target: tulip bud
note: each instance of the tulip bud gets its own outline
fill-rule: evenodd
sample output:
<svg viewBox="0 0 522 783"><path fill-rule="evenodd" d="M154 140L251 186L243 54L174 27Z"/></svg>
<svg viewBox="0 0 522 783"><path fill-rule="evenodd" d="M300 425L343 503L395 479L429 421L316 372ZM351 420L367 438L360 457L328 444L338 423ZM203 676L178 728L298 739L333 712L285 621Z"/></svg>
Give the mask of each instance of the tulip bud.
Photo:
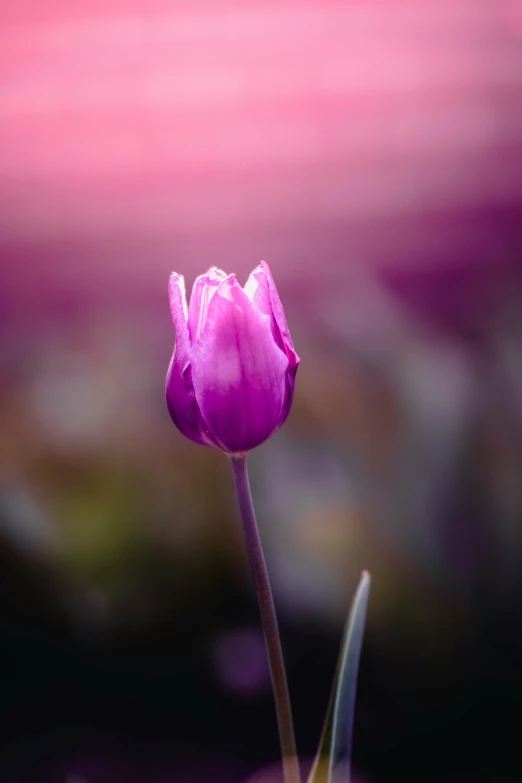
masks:
<svg viewBox="0 0 522 783"><path fill-rule="evenodd" d="M170 307L176 334L176 344L167 375L166 388L167 406L174 423L184 435L197 443L219 449L230 454L242 454L264 442L283 424L290 412L299 357L295 353L282 306L268 266L263 261L251 274L243 289L234 275L227 275L215 267L196 279L188 309L183 276L172 273L169 284Z"/></svg>

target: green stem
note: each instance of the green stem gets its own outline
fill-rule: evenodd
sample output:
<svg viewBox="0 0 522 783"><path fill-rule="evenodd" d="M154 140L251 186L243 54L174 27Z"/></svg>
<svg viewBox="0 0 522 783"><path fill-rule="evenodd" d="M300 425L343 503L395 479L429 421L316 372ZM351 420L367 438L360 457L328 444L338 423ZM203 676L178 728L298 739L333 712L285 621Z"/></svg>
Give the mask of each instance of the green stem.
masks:
<svg viewBox="0 0 522 783"><path fill-rule="evenodd" d="M250 564L257 594L269 663L276 710L283 764L284 779L285 783L301 783L292 718L290 699L278 626L269 579L258 530L247 471L246 455L230 457L235 486Z"/></svg>

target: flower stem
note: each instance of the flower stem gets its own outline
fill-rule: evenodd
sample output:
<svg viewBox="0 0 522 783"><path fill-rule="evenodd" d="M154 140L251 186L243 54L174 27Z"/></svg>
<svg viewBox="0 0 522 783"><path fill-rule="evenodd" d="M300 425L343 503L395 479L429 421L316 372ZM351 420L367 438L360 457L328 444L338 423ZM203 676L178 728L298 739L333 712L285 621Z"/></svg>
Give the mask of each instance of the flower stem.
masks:
<svg viewBox="0 0 522 783"><path fill-rule="evenodd" d="M276 710L283 764L284 779L285 783L301 783L293 725L289 693L278 626L267 570L257 526L247 470L246 456L230 456L235 486L251 569L257 594L269 663Z"/></svg>

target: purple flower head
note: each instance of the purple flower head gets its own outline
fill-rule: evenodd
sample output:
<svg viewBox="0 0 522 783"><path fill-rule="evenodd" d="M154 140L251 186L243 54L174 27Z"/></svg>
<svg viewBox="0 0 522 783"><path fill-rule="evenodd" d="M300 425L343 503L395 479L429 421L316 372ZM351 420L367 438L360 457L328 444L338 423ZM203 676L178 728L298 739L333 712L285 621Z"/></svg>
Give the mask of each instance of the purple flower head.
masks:
<svg viewBox="0 0 522 783"><path fill-rule="evenodd" d="M262 261L242 288L233 274L229 275L214 267L196 279L188 309L183 276L172 273L169 284L170 306L176 333L175 350L167 373L166 390L167 407L174 422L183 434L195 442L233 454L244 453L264 442L283 424L290 412L299 357L295 353L282 306L268 266Z"/></svg>

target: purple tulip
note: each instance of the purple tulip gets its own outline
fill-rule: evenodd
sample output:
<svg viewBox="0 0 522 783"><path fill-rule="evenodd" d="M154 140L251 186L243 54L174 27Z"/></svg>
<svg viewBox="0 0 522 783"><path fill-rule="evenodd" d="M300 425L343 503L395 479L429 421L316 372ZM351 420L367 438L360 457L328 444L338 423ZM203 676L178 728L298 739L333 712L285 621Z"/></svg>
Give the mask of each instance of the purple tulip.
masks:
<svg viewBox="0 0 522 783"><path fill-rule="evenodd" d="M169 284L170 306L176 333L176 345L167 375L166 388L167 407L174 422L183 434L197 443L219 449L230 454L242 454L264 442L283 424L290 412L299 357L295 353L282 306L268 266L263 261L251 274L243 289L234 275L228 275L214 267L196 279L187 310L184 277L173 272Z"/></svg>

